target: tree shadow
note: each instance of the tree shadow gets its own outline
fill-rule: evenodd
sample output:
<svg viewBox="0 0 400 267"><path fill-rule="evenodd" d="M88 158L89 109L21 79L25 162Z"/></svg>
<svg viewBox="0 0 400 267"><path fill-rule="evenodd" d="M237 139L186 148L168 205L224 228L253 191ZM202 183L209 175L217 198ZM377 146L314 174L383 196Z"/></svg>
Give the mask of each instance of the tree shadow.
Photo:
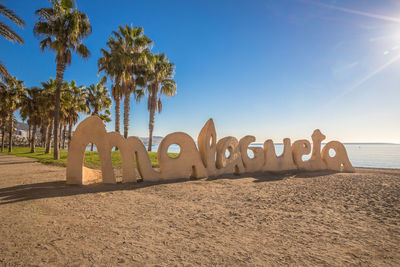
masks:
<svg viewBox="0 0 400 267"><path fill-rule="evenodd" d="M0 162L0 165L9 165L22 164L31 163L35 163L38 161L34 160L29 160L31 161L27 160L29 161L24 161L8 162Z"/></svg>
<svg viewBox="0 0 400 267"><path fill-rule="evenodd" d="M128 190L133 190L161 184L179 183L189 181L189 179L176 179L178 180L173 180L154 182L128 183L104 184L100 183L87 185L69 185L64 181L45 182L39 183L19 185L5 188L0 188L0 205L10 204L23 201L58 197L71 196L85 194L91 194L95 193Z"/></svg>
<svg viewBox="0 0 400 267"><path fill-rule="evenodd" d="M162 184L182 183L198 179L176 179L172 180L153 182L127 183L106 184L98 183L99 184L81 185L67 185L65 181L60 181L46 182L13 186L12 187L0 188L0 205L4 205L24 201L40 199L70 196L85 194L92 194L102 192L109 192L127 190L134 190ZM289 178L313 178L313 177L330 175L336 173L331 171L325 171L321 172L294 172L272 173L265 172L255 173L246 173L239 175L224 175L197 180L210 181L221 179L234 179L253 178L255 183L277 181Z"/></svg>

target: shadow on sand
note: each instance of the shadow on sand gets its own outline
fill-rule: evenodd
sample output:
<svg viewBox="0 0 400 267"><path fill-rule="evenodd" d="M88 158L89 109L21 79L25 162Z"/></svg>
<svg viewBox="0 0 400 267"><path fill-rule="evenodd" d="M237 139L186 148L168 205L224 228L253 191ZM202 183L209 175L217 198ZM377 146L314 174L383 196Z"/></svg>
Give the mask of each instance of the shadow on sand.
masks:
<svg viewBox="0 0 400 267"><path fill-rule="evenodd" d="M37 163L37 160L28 160L26 161L7 162L0 162L0 165L8 165L12 164L10 165L20 164L33 163Z"/></svg>
<svg viewBox="0 0 400 267"><path fill-rule="evenodd" d="M132 190L163 184L182 183L195 180L202 181L211 181L221 179L231 179L254 178L254 183L265 182L270 182L277 181L289 178L309 178L330 175L336 173L331 171L323 171L321 172L295 172L277 173L258 173L235 175L225 175L216 177L201 179L180 179L164 181L154 182L126 183L108 184L94 184L82 186L80 185L67 185L65 181L44 182L40 183L28 184L14 186L12 187L0 188L0 205L10 204L23 201L59 197L105 192Z"/></svg>

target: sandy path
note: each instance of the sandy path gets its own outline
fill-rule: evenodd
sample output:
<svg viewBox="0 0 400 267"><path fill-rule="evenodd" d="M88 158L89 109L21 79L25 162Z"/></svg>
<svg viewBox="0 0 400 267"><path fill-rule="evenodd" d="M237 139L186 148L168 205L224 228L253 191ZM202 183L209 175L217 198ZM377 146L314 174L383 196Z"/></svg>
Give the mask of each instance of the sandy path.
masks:
<svg viewBox="0 0 400 267"><path fill-rule="evenodd" d="M400 266L400 170L358 169L356 174L304 173L293 175L264 175L252 177L227 177L213 180L179 181L161 184L152 183L80 186L67 186L64 182L65 168L43 165L30 159L0 155L0 264L56 266L65 265L143 265L143 263L165 265L259 265L359 265Z"/></svg>

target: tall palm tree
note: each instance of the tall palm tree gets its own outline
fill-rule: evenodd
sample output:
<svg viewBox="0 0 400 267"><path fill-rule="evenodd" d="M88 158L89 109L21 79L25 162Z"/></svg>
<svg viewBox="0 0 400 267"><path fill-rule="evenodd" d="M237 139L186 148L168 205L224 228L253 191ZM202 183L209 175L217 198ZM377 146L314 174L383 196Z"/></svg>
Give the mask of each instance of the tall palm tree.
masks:
<svg viewBox="0 0 400 267"><path fill-rule="evenodd" d="M34 111L33 108L34 108L30 100L31 100L29 97L29 93L30 89L27 89L25 95L24 94L21 98L21 105L19 111L22 121L25 121L26 119L28 126L28 140L30 147L31 145L31 135L32 123L30 119Z"/></svg>
<svg viewBox="0 0 400 267"><path fill-rule="evenodd" d="M20 44L23 44L23 39L14 31L7 25L4 23L0 21L0 35L4 37L6 39L12 42L16 42ZM25 24L25 22L17 15L11 10L2 4L0 4L0 16L5 17L17 25L22 28ZM0 79L4 79L6 77L10 77L10 75L7 70L5 66L3 65L1 61L0 62ZM2 0L0 0L1 3Z"/></svg>
<svg viewBox="0 0 400 267"><path fill-rule="evenodd" d="M109 110L111 106L111 99L108 93L108 88L104 84L106 79L102 79L102 81L96 85L92 84L86 88L86 104L89 109L89 113L92 115L98 115L103 121L107 122L111 121L110 116L111 114ZM91 145L91 151L93 151L93 142ZM100 113L104 110L104 113Z"/></svg>
<svg viewBox="0 0 400 267"><path fill-rule="evenodd" d="M69 98L68 96L70 88L70 84L68 82L64 81L62 84L61 92L60 107L60 113L59 134L59 139L58 143L59 145L59 149L64 148L65 148L66 128L68 124L68 104Z"/></svg>
<svg viewBox="0 0 400 267"><path fill-rule="evenodd" d="M74 8L72 0L51 0L52 7L48 8L41 8L35 12L38 16L38 20L34 27L34 34L39 38L43 37L40 43L40 47L42 51L47 48L56 52L57 71L56 78L55 107L54 130L54 159L59 159L59 133L60 105L61 89L64 73L66 66L71 64L71 53L74 52L83 58L89 57L90 53L87 47L81 41L91 33L91 26L88 18L86 14Z"/></svg>
<svg viewBox="0 0 400 267"><path fill-rule="evenodd" d="M42 106L43 104L43 109L44 111L43 116L46 121L47 129L45 148L45 154L49 154L51 150L51 145L52 137L54 126L54 119L55 111L54 113L55 107L54 105L55 99L56 83L54 79L50 78L48 82L42 82L41 84L43 88L43 96L46 101L43 101Z"/></svg>
<svg viewBox="0 0 400 267"><path fill-rule="evenodd" d="M8 114L9 118L8 117L9 128L8 126L9 141L8 152L12 152L12 145L14 130L14 112L19 108L21 101L22 96L25 94L25 88L23 84L25 82L19 80L15 77L5 77L5 101L4 103L7 109Z"/></svg>
<svg viewBox="0 0 400 267"><path fill-rule="evenodd" d="M31 141L30 139L31 148L30 152L33 153L35 152L36 144L37 128L42 124L43 112L43 107L42 102L45 100L43 96L43 90L38 87L33 87L25 91L27 94L22 97L20 113L23 120L29 118L29 123L32 128Z"/></svg>
<svg viewBox="0 0 400 267"><path fill-rule="evenodd" d="M117 83L119 83L124 97L124 137L128 138L130 103L130 96L136 93L137 85L136 80L139 67L144 64L145 58L144 52L152 43L151 39L144 35L143 27L135 27L126 25L125 27L119 26L118 28L118 32L114 31L113 33L114 37L111 37L107 44L110 48L111 52L116 58L119 65L117 79Z"/></svg>
<svg viewBox="0 0 400 267"><path fill-rule="evenodd" d="M4 84L0 82L0 123L1 137L2 135L1 142L1 152L5 151L4 150L4 141L6 129L8 112L7 99L7 93L6 89L5 84Z"/></svg>
<svg viewBox="0 0 400 267"><path fill-rule="evenodd" d="M53 130L54 118L54 114L55 92L56 84L54 79L50 78L50 80L46 82L42 82L41 92L40 105L42 116L40 128L41 138L40 142L43 148L45 148L45 153L50 154L50 146L48 149L48 144L50 144Z"/></svg>
<svg viewBox="0 0 400 267"><path fill-rule="evenodd" d="M120 103L122 96L122 91L119 82L120 79L119 76L122 71L121 70L119 62L118 55L115 53L110 52L104 49L101 49L102 57L98 61L98 65L99 73L103 72L110 77L111 83L111 95L115 102L115 131L120 133ZM111 46L111 42L107 44ZM113 47L109 47L110 49Z"/></svg>
<svg viewBox="0 0 400 267"><path fill-rule="evenodd" d="M177 86L175 81L173 80L174 76L174 69L175 65L171 63L164 53L160 54L154 54L148 53L148 66L147 73L145 78L148 83L146 88L148 93L148 108L150 117L149 118L149 134L148 151L151 151L152 145L152 141L154 126L154 121L155 113L157 110L159 114L162 110L161 95L170 96L174 96L176 93Z"/></svg>
<svg viewBox="0 0 400 267"><path fill-rule="evenodd" d="M66 123L68 126L68 132L67 136L68 142L68 147L72 136L72 128L77 122L79 118L79 113L83 112L87 113L88 109L86 105L86 94L83 86L77 86L75 81L72 80L69 85L64 98L65 99L64 104L66 112Z"/></svg>

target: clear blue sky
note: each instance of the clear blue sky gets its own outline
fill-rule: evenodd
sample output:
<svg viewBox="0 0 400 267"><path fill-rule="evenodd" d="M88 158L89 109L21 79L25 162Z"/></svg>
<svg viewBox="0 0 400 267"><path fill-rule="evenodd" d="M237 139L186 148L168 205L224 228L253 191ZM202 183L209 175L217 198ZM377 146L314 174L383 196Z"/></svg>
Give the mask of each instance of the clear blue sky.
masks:
<svg viewBox="0 0 400 267"><path fill-rule="evenodd" d="M292 139L309 138L314 129L319 128L329 140L338 139L344 142L391 142L400 143L400 25L400 1L391 0L303 1L287 0L265 1L222 1L210 0L198 1L184 0L180 1L86 0L76 0L79 9L88 14L94 32L84 41L92 53L91 59L85 61L73 56L71 67L66 70L65 80L76 80L80 86L98 82L97 69L100 48L105 48L108 37L119 25L130 24L143 26L146 33L154 42L153 52L164 52L176 66L177 96L163 99L163 112L156 117L155 134L163 136L173 131L184 131L195 137L208 118L212 117L216 125L218 138L229 135L240 137L248 134L255 135L258 142L270 138L277 142L288 136ZM12 74L25 81L27 86L34 86L55 76L55 54L51 52L42 53L32 31L35 19L34 10L50 5L47 0L3 0L4 4L18 13L27 23L26 27L19 31L26 43L22 46L0 39L0 58ZM145 100L139 104L131 102L130 135L148 136L148 113ZM108 125L109 130L115 129L113 122Z"/></svg>

